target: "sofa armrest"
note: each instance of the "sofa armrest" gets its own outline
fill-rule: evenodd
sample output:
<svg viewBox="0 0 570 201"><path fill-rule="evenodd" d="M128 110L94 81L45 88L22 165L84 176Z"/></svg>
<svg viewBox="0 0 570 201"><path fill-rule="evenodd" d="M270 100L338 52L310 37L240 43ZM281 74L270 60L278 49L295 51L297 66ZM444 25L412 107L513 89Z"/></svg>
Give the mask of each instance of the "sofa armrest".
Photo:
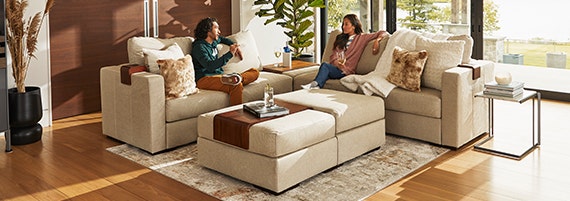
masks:
<svg viewBox="0 0 570 201"><path fill-rule="evenodd" d="M484 87L484 83L491 81L494 68L493 63L488 61L475 61L481 65L481 77L474 80L472 78L472 70L468 68L456 67L446 70L443 75L442 80L442 144L447 146L458 147L464 144L479 135L487 131L489 127L487 119L488 115L488 103L483 99L474 97L475 93L482 91Z"/></svg>
<svg viewBox="0 0 570 201"><path fill-rule="evenodd" d="M120 82L120 65L118 66L110 66L101 68L100 72L102 119L103 134L112 137L153 153L166 149L165 124L165 103L164 80L162 76L145 72L134 73L131 78L131 85L125 85Z"/></svg>

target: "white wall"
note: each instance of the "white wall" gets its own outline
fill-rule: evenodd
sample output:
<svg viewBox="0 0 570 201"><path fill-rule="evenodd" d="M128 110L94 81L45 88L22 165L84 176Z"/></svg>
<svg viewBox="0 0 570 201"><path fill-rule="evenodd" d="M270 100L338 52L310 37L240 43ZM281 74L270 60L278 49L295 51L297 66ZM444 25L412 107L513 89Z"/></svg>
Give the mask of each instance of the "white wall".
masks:
<svg viewBox="0 0 570 201"><path fill-rule="evenodd" d="M252 31L254 37L258 48L262 64L264 65L282 61L281 58L277 59L273 54L275 47L285 47L285 42L289 39L283 32L283 28L273 23L264 26L265 18L256 17L255 12L259 10L259 6L253 6L253 0L232 0L232 22L232 28L234 33L244 30ZM315 45L318 45L318 37L315 41ZM314 33L318 35L318 31Z"/></svg>
<svg viewBox="0 0 570 201"><path fill-rule="evenodd" d="M37 50L35 54L36 58L32 58L25 82L26 86L37 86L41 88L43 112L43 116L39 123L44 127L52 125L51 104L51 88L49 42L49 22L47 16L43 23L38 37ZM30 2L25 14L27 18L44 9L46 0L42 0L38 2L36 1ZM15 82L12 76L8 76L8 88L15 87ZM7 64L8 62L8 74L12 75L11 62L8 56Z"/></svg>

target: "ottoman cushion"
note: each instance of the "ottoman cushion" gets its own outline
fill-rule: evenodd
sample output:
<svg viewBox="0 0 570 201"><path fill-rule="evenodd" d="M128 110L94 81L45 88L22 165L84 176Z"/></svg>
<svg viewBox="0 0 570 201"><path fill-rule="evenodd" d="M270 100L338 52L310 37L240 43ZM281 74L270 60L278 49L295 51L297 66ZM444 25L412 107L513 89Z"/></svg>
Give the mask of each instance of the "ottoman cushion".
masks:
<svg viewBox="0 0 570 201"><path fill-rule="evenodd" d="M328 113L334 116L336 121L336 133L340 133L384 118L384 101L379 97L352 93L326 89L315 89L311 90L299 90L283 94L276 95L275 99L297 104L311 107L316 110Z"/></svg>
<svg viewBox="0 0 570 201"><path fill-rule="evenodd" d="M305 110L303 111L255 124L249 128L249 152L258 153L270 157L277 157L285 155L320 142L324 141L335 136L335 124L334 117L326 113L313 110ZM201 115L198 119L198 136L213 140L213 120L215 115L220 113L243 108L240 105L230 107L218 110Z"/></svg>

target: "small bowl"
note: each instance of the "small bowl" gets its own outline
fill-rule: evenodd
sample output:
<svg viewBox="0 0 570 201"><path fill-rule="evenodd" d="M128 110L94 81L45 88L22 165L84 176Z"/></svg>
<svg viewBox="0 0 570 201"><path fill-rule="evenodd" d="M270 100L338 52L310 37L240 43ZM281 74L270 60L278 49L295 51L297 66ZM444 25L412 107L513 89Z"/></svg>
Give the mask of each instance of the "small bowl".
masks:
<svg viewBox="0 0 570 201"><path fill-rule="evenodd" d="M511 83L512 81L512 77L510 73L508 72L499 72L495 73L495 81L500 85L507 85Z"/></svg>

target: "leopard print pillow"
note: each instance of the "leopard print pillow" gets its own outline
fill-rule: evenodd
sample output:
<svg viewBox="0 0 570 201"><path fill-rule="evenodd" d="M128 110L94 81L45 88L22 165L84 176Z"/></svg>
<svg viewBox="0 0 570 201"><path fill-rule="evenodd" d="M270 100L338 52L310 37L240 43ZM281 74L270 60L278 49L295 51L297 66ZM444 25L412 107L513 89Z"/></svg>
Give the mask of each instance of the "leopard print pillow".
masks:
<svg viewBox="0 0 570 201"><path fill-rule="evenodd" d="M425 65L428 55L427 51L423 50L416 52L409 51L402 48L396 46L393 53L392 63L389 75L387 76L387 80L397 86L413 92L420 92L421 81L421 77L423 69Z"/></svg>

